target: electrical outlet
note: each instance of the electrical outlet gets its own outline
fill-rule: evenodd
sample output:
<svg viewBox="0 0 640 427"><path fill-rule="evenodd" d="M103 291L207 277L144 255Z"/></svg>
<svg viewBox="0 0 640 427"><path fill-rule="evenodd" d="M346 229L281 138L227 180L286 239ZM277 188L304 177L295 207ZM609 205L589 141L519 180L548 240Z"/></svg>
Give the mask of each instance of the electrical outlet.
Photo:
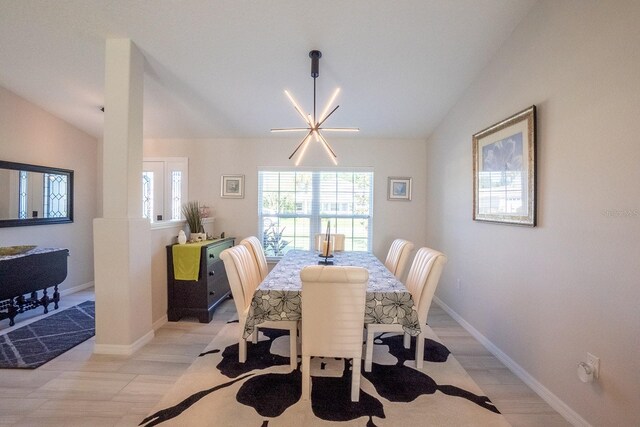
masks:
<svg viewBox="0 0 640 427"><path fill-rule="evenodd" d="M594 371L593 375L596 380L599 376L599 367L600 359L594 355L590 353L587 353L587 358L586 363L591 365L592 366Z"/></svg>

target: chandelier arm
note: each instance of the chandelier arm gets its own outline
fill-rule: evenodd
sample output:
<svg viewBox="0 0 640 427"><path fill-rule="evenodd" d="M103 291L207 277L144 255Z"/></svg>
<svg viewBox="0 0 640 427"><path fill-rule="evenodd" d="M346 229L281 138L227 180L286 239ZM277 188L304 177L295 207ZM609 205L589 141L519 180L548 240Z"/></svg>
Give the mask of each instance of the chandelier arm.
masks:
<svg viewBox="0 0 640 427"><path fill-rule="evenodd" d="M340 91L340 88L336 88L332 96L327 103L324 109L319 117L319 121L324 121L326 114L336 98Z"/></svg>
<svg viewBox="0 0 640 427"><path fill-rule="evenodd" d="M295 110L298 112L305 122L307 124L310 126L312 126L312 124L300 109L297 106L293 108L297 109Z"/></svg>
<svg viewBox="0 0 640 427"><path fill-rule="evenodd" d="M288 97L294 108L300 115L303 119L305 123L309 124L313 128L313 124L309 122L308 118L306 117L297 103L294 98L290 95L288 91L285 90L285 93L287 97Z"/></svg>
<svg viewBox="0 0 640 427"><path fill-rule="evenodd" d="M318 136L319 134L320 139L327 149L330 151L334 158L337 158L337 156L329 144L320 132L317 132Z"/></svg>
<svg viewBox="0 0 640 427"><path fill-rule="evenodd" d="M308 128L273 128L269 131L274 132L290 132L307 131L310 129Z"/></svg>
<svg viewBox="0 0 640 427"><path fill-rule="evenodd" d="M339 105L337 105L318 125L319 128L339 107Z"/></svg>
<svg viewBox="0 0 640 427"><path fill-rule="evenodd" d="M322 128L323 131L327 131L346 132L357 132L361 129L357 128Z"/></svg>
<svg viewBox="0 0 640 427"><path fill-rule="evenodd" d="M302 144L300 155L299 153L298 158L295 162L295 166L298 166L304 157L306 151L310 143L311 139L311 137L310 137Z"/></svg>
<svg viewBox="0 0 640 427"><path fill-rule="evenodd" d="M312 131L309 131L307 135L303 139L293 152L289 157L290 160L296 153L300 148L308 139L312 134Z"/></svg>

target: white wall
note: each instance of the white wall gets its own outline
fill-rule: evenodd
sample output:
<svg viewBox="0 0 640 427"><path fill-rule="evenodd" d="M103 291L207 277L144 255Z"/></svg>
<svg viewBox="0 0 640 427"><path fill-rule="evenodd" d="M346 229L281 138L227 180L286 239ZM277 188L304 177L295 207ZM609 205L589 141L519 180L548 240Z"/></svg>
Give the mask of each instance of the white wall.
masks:
<svg viewBox="0 0 640 427"><path fill-rule="evenodd" d="M92 137L0 86L0 160L57 167L74 170L74 222L66 224L0 228L0 246L34 244L43 247L56 247L67 248L71 251L68 260L68 276L59 289L65 289L82 285L93 281L93 264L92 221L96 214L96 159L97 141Z"/></svg>
<svg viewBox="0 0 640 427"><path fill-rule="evenodd" d="M185 156L189 158L189 200L197 200L212 207L211 214L216 219L212 229L205 225L206 231L218 234L224 231L228 237L233 235L239 239L258 233L257 198L257 174L260 167L293 167L293 162L287 159L299 141L271 139L258 140L218 139L199 139L193 140L174 139L170 140L145 140L144 157L180 157ZM339 167L372 167L374 171L374 253L383 260L393 239L401 236L416 243L417 247L426 245L425 231L426 197L425 142L414 140L329 140L339 156ZM153 320L156 325L166 313L166 255L162 245L174 242L177 229L152 231L154 252L152 270ZM389 202L386 196L387 176L411 176L413 180L413 202ZM241 199L224 199L220 197L220 186L221 174L245 174L245 197ZM325 167L335 167L323 151L312 145L305 155L305 160L300 166Z"/></svg>
<svg viewBox="0 0 640 427"><path fill-rule="evenodd" d="M287 159L299 141L274 139L254 140L211 139L177 140L145 140L144 157L174 157L185 156L189 158L189 199L198 200L212 207L212 214L215 218L215 233L225 232L227 236L242 238L258 233L257 199L257 174L260 167L294 167L293 161ZM364 140L356 138L350 139L329 139L338 156L338 167L372 167L374 171L374 253L380 258L384 258L393 238L402 237L411 240L419 246L426 245L425 232L426 195L425 142L417 140ZM409 176L413 178L413 200L409 202L387 201L387 176ZM245 174L245 197L241 199L224 199L220 197L220 186L221 174ZM315 144L308 149L300 166L323 167L330 168L335 167L323 150Z"/></svg>
<svg viewBox="0 0 640 427"><path fill-rule="evenodd" d="M564 411L577 423L585 421L594 425L637 425L640 419L640 124L640 3L632 1L605 2L548 0L536 4L511 37L467 91L429 139L427 153L428 186L427 237L450 257L437 296L550 392L571 408ZM529 228L472 222L472 134L533 104L538 106L538 228ZM576 367L589 351L601 358L601 378L596 384L584 384L577 379ZM454 284L459 277L462 284L460 291ZM610 214L619 210L627 214Z"/></svg>

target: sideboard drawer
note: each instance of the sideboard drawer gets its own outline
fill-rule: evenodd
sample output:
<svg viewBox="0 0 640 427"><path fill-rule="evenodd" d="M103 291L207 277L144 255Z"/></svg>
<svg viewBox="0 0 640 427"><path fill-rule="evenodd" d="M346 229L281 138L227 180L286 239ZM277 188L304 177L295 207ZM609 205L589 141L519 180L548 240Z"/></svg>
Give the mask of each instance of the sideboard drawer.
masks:
<svg viewBox="0 0 640 427"><path fill-rule="evenodd" d="M221 261L214 264L214 269L209 272L207 283L207 290L209 302L211 303L217 300L221 294L229 293L229 285L224 265Z"/></svg>
<svg viewBox="0 0 640 427"><path fill-rule="evenodd" d="M223 250L233 246L233 241L227 241L214 246L207 247L206 251L206 255L207 263L215 262L219 260L219 255Z"/></svg>

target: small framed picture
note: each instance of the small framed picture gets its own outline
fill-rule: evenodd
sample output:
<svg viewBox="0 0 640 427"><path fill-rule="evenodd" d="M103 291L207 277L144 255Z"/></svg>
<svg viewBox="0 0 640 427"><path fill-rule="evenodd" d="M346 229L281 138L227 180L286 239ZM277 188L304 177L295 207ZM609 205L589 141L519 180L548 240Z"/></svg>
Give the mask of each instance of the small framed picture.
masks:
<svg viewBox="0 0 640 427"><path fill-rule="evenodd" d="M411 201L411 186L412 178L408 177L388 177L388 200L397 201Z"/></svg>
<svg viewBox="0 0 640 427"><path fill-rule="evenodd" d="M244 198L244 175L222 175L221 180L221 197L226 198Z"/></svg>

